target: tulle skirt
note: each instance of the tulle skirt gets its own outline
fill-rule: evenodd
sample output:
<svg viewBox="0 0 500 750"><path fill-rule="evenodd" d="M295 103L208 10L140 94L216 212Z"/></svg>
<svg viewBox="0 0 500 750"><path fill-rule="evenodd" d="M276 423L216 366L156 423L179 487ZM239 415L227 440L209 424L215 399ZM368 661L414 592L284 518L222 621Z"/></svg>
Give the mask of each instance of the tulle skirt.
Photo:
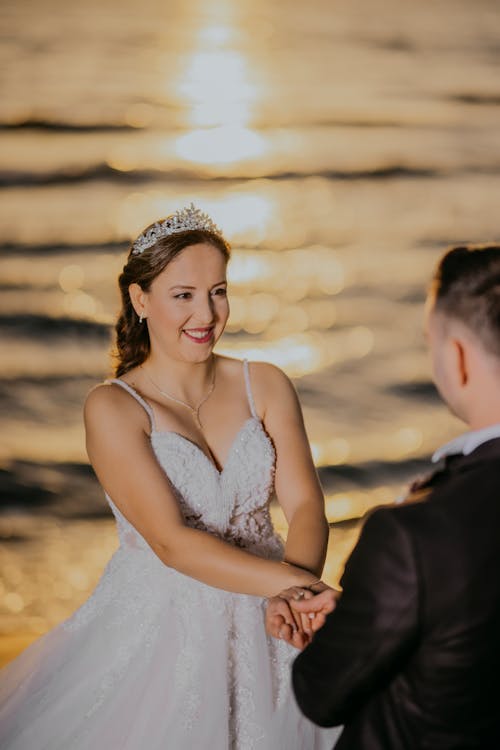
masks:
<svg viewBox="0 0 500 750"><path fill-rule="evenodd" d="M228 593L196 581L162 565L153 554L118 549L91 597L70 618L35 642L0 672L0 750L323 750L331 750L338 735L338 729L319 729L299 713L291 690L290 666L297 651L286 643L269 638L264 630L264 601L257 597Z"/></svg>

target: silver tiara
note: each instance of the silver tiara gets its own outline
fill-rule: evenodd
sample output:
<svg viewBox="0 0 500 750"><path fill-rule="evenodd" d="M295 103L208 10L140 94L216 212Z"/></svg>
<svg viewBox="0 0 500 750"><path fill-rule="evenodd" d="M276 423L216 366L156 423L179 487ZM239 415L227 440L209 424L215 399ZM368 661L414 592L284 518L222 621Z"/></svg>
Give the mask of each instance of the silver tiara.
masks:
<svg viewBox="0 0 500 750"><path fill-rule="evenodd" d="M140 254L145 250L151 247L161 238L177 233L193 230L205 230L222 236L222 232L207 214L196 208L192 202L189 206L177 211L162 221L156 223L149 229L141 234L134 242L132 246L132 254Z"/></svg>

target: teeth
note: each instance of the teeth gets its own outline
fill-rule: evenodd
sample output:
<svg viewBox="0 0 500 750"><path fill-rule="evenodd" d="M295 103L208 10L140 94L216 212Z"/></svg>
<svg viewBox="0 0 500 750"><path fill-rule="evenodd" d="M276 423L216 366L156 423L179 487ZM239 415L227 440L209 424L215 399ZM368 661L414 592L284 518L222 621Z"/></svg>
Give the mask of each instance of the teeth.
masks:
<svg viewBox="0 0 500 750"><path fill-rule="evenodd" d="M191 331L186 331L187 334L195 338L202 339L206 337L211 332L209 331L203 332L203 333Z"/></svg>

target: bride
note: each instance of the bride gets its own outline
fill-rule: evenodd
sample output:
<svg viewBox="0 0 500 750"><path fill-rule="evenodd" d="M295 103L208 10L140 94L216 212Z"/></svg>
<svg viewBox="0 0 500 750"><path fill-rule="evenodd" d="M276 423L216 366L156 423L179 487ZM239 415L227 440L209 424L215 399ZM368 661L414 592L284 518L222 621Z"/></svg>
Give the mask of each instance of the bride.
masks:
<svg viewBox="0 0 500 750"><path fill-rule="evenodd" d="M229 317L226 271L229 247L211 219L192 205L147 228L133 244L119 281L123 305L117 325L117 377L92 389L84 409L88 455L116 519L120 543L91 597L67 620L41 638L2 671L0 682L0 747L4 750L167 750L326 750L330 750L338 730L317 728L298 712L290 686L290 665L297 652L288 642L267 637L264 622L266 599L292 587L309 588L319 584L326 553L328 531L323 502L295 391L286 376L272 365L237 360L212 353ZM273 529L268 506L274 490L290 526L285 546ZM308 638L307 623L289 615L294 645L301 648Z"/></svg>

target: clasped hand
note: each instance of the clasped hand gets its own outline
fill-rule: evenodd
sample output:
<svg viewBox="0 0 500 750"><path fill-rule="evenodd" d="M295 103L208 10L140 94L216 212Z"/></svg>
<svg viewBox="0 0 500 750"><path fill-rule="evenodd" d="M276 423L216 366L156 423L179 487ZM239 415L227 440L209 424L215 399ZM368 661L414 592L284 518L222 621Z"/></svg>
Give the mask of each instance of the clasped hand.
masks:
<svg viewBox="0 0 500 750"><path fill-rule="evenodd" d="M335 608L340 592L333 589L321 582L314 585L314 592L309 589L295 586L285 590L268 600L265 622L267 633L273 637L282 639L301 650L311 641L314 633L322 627L328 614Z"/></svg>

